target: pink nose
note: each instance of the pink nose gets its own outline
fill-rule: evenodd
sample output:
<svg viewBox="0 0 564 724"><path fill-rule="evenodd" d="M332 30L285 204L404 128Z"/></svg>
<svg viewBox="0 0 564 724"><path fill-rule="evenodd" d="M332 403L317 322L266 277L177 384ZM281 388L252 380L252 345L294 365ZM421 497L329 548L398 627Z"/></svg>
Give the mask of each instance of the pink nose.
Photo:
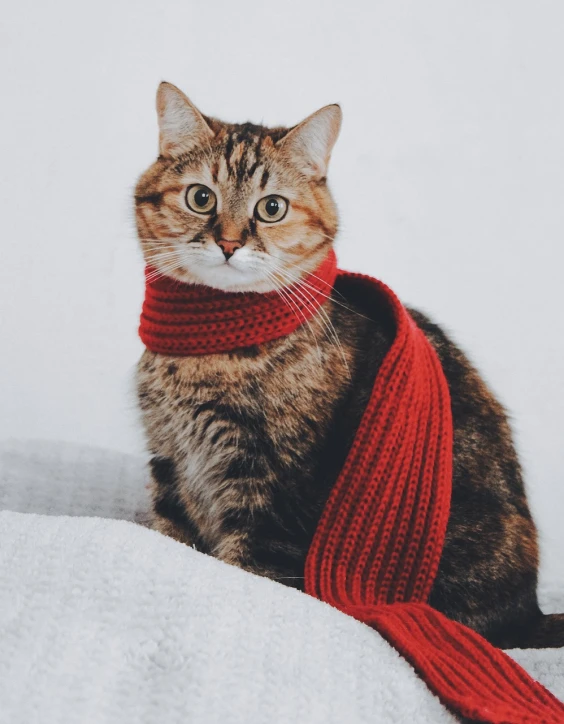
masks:
<svg viewBox="0 0 564 724"><path fill-rule="evenodd" d="M235 251L243 246L242 242L238 240L232 240L220 239L217 243L221 249L226 259L227 260L232 257Z"/></svg>

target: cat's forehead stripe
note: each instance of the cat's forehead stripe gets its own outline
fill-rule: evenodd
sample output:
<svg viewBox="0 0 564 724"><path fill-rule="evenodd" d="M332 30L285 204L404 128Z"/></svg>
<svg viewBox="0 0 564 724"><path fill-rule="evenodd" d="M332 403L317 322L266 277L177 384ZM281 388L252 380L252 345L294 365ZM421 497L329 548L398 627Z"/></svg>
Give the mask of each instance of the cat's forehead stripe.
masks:
<svg viewBox="0 0 564 724"><path fill-rule="evenodd" d="M260 188L264 188L269 178L269 173L266 168L263 150L273 146L273 139L265 130L248 123L230 130L223 131L218 138L219 144L216 148L215 153L218 157L210 164L210 174L214 183L226 183L230 177L240 182L253 177L259 169L261 174ZM173 168L176 173L180 176L191 164L206 163L210 156L210 149L198 149L179 158Z"/></svg>
<svg viewBox="0 0 564 724"><path fill-rule="evenodd" d="M234 131L228 136L225 146L225 155L229 176L234 177L240 182L246 177L252 177L259 166L262 136L245 126Z"/></svg>

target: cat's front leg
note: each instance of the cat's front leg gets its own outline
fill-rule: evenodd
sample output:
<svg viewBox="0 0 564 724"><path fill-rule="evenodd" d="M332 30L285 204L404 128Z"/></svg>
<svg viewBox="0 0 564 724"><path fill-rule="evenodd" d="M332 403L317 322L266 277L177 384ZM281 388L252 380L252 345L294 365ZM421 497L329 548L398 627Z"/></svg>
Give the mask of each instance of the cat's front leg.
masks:
<svg viewBox="0 0 564 724"><path fill-rule="evenodd" d="M186 506L179 496L175 466L172 458L161 456L155 456L150 460L151 476L151 491L153 500L151 526L155 530L202 552L209 552L202 540L198 530Z"/></svg>
<svg viewBox="0 0 564 724"><path fill-rule="evenodd" d="M309 536L295 535L284 524L270 505L264 505L259 509L240 507L225 513L222 525L222 534L210 552L214 556L225 562L261 576L266 577L292 587L303 589L305 559L309 543Z"/></svg>
<svg viewBox="0 0 564 724"><path fill-rule="evenodd" d="M264 562L254 557L251 551L252 547L245 538L233 535L223 541L212 551L212 555L227 563L234 565L256 575L268 578L288 586L303 590L304 586L303 563L298 563L297 556L295 567L283 566L278 566L273 563Z"/></svg>
<svg viewBox="0 0 564 724"><path fill-rule="evenodd" d="M150 528L189 546L196 548L193 537L185 527L181 527L172 522L169 518L153 514L150 524Z"/></svg>

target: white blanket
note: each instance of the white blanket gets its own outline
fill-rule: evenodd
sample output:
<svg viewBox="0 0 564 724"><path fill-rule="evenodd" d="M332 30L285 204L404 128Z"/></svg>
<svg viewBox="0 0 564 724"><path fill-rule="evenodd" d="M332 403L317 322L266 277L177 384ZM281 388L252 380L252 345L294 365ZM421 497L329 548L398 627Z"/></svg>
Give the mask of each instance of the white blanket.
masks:
<svg viewBox="0 0 564 724"><path fill-rule="evenodd" d="M455 721L406 663L377 633L326 605L294 590L233 568L136 524L108 518L144 519L147 510L146 475L142 460L87 448L25 442L0 446L0 508L20 511L0 513L0 724L182 724L305 723L446 722ZM564 699L564 656L561 650L512 652L513 656L558 696ZM545 610L564 610L564 585L560 594L543 592Z"/></svg>

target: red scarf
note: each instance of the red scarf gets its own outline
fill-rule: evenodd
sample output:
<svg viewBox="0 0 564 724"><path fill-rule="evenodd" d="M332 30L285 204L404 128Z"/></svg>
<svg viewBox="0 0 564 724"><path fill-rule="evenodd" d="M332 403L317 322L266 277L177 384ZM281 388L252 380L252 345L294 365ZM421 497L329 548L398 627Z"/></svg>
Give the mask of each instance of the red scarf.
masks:
<svg viewBox="0 0 564 724"><path fill-rule="evenodd" d="M546 722L555 724L564 722L564 705L500 650L468 628L450 620L426 604L439 565L449 513L452 470L452 424L449 393L444 373L434 350L392 291L379 281L363 275L337 271L335 255L332 251L315 273L306 277L303 303L293 296L290 309L276 293L227 293L205 287L186 285L165 277L153 282L154 270L147 270L146 296L141 317L140 336L146 347L156 353L184 356L225 352L286 336L312 316L327 298L337 276L361 293L367 310L377 312L385 305L394 316L396 337L377 375L373 390L344 466L326 504L307 557L305 575L305 591L376 629L409 661L434 693L452 710L474 721L496 723Z"/></svg>

